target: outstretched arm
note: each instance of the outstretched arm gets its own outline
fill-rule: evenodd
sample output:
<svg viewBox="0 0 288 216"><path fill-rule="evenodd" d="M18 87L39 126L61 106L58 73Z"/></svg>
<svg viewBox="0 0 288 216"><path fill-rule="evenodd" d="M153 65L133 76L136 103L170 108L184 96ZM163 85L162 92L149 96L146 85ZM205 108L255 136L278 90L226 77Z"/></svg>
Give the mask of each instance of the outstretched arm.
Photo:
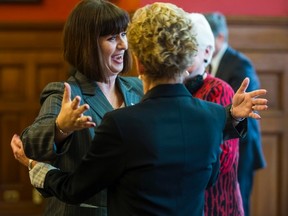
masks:
<svg viewBox="0 0 288 216"><path fill-rule="evenodd" d="M71 101L71 88L68 83L64 83L64 87L65 87L62 100L61 109L56 120L56 134L55 141L58 137L59 140L63 139L63 137L67 136L76 130L80 130L84 128L95 127L96 125L92 120L90 116L83 115L84 112L89 109L89 105L85 104L80 106L81 97L77 96ZM27 158L24 151L22 142L18 135L15 134L12 139L10 144L15 158L21 163L25 166L29 166L29 158Z"/></svg>
<svg viewBox="0 0 288 216"><path fill-rule="evenodd" d="M56 120L55 133L55 141L60 143L64 139L68 136L74 131L83 129L84 128L95 127L96 123L92 122L92 118L83 114L85 111L89 109L89 105L85 104L80 106L81 97L77 96L71 102L71 89L69 83L64 83L64 87L65 87L62 99L61 109ZM23 144L19 136L15 134L12 138L11 143L11 147L15 158L21 163L26 166L28 166L29 158L27 158L24 152Z"/></svg>

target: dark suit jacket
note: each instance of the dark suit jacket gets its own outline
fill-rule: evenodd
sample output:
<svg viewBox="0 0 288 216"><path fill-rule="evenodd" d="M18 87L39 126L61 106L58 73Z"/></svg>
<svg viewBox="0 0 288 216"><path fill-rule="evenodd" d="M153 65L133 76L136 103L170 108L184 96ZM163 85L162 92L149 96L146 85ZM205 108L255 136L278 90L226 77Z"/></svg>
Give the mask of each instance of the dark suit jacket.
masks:
<svg viewBox="0 0 288 216"><path fill-rule="evenodd" d="M221 60L218 69L216 73L216 77L222 79L231 85L235 92L236 92L245 77L250 77L250 83L246 91L252 91L260 88L260 83L255 70L252 64L248 58L241 53L235 50L230 47L228 47ZM239 161L238 174L240 178L244 178L248 177L247 172L250 172L250 177L254 170L265 167L265 161L264 156L262 150L261 138L261 134L258 120L248 118L248 127L247 134L245 138L240 140L239 152L240 156Z"/></svg>
<svg viewBox="0 0 288 216"><path fill-rule="evenodd" d="M32 125L25 129L21 136L27 156L40 161L52 161L52 164L64 171L74 171L89 148L92 140L95 134L95 129L92 128L74 132L66 141L61 148L55 149L54 140L54 136L55 120L60 110L64 86L62 82L54 82L47 85L44 89L41 95L41 109L38 116ZM85 114L91 116L94 122L99 125L105 113L114 110L95 82L91 82L82 74L76 71L75 75L70 77L67 82L70 83L72 92L72 99L78 94L81 98L81 104L85 103L89 104L90 108ZM77 216L81 215L90 216L106 216L106 208L84 208L77 206L71 206L59 201L55 198L50 198L46 207L45 215L62 215ZM130 77L117 77L117 83L123 95L125 106L133 105L139 102L142 98L143 94L142 83L138 78ZM106 191L102 191L90 200L84 202L99 206L106 206Z"/></svg>
<svg viewBox="0 0 288 216"><path fill-rule="evenodd" d="M130 107L113 111L105 115L101 125L97 128L95 137L89 152L76 170L71 174L62 172L58 170L52 170L47 173L44 186L47 194L56 196L62 200L71 203L79 203L106 187L108 188L108 209L109 215L123 216L134 215L148 215L199 216L203 214L204 196L205 189L213 184L217 178L219 166L220 145L226 121L226 113L224 108L217 104L193 98L183 84L168 84L158 86L149 91L144 97L141 103ZM83 140L80 145L85 144Z"/></svg>

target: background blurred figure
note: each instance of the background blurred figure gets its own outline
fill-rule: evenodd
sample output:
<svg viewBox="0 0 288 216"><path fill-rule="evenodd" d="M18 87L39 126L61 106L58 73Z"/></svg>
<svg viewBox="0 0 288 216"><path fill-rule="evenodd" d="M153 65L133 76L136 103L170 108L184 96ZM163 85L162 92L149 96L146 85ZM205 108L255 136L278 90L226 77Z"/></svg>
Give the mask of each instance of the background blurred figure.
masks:
<svg viewBox="0 0 288 216"><path fill-rule="evenodd" d="M126 35L126 31L129 21L129 15L123 10L108 1L100 0L82 0L71 12L65 24L63 33L64 59L75 69L67 81L71 86L73 98L78 95L74 100L70 111L59 114L64 86L63 82L54 82L47 85L41 95L41 109L33 124L25 129L21 136L26 153L30 158L41 161L47 161L65 171L73 171L79 164L83 156L88 150L95 133L95 125L99 125L105 113L121 107L128 106L138 103L143 95L142 81L135 77L122 77L118 74L126 72L130 69L130 57ZM100 192L90 200L86 200L84 205L69 205L53 197L49 199L45 208L44 216L107 216L106 190ZM86 103L85 107L80 105ZM82 115L84 111L86 116Z"/></svg>
<svg viewBox="0 0 288 216"><path fill-rule="evenodd" d="M215 40L211 29L204 15L197 13L192 13L188 16L191 18L198 45L198 52L194 59L193 65L188 69L189 75L185 81L185 85L193 96L205 100L220 104L220 105L225 106L231 104L234 92L230 85L218 78L216 78L206 73L205 69L211 61L215 46ZM239 158L239 139L231 139L223 142L221 145L222 152L220 158L220 171L218 179L213 187L207 189L205 195L205 206L204 208L206 216L243 216L244 213L237 175L238 162Z"/></svg>
<svg viewBox="0 0 288 216"><path fill-rule="evenodd" d="M252 91L260 87L260 83L256 73L250 60L246 56L230 47L228 43L228 29L225 16L218 12L204 14L209 23L213 32L215 39L215 50L211 64L211 73L212 75L224 80L231 85L235 92L238 88L245 77L250 77L250 83L247 90ZM260 128L259 123L255 119L249 118L248 123L249 130L247 131L247 135L244 139L240 139L239 154L238 178L243 202L245 215L249 216L250 212L250 200L253 184L254 171L261 168L264 168L266 164L262 148Z"/></svg>

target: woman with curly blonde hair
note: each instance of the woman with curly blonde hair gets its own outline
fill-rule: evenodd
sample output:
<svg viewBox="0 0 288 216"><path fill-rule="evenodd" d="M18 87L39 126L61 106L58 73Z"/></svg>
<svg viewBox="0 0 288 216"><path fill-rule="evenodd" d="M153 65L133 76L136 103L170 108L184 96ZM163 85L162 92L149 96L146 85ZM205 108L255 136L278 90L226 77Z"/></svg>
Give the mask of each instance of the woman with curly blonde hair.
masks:
<svg viewBox="0 0 288 216"><path fill-rule="evenodd" d="M155 3L155 4L147 6L137 11L132 19L132 23L129 27L127 34L129 41L129 46L145 69L148 73L149 78L153 80L160 79L174 78L178 76L182 77L183 73L188 65L192 63L193 57L197 51L197 44L194 35L191 34L192 24L187 17L186 12L172 4L166 3L164 8L161 3Z"/></svg>

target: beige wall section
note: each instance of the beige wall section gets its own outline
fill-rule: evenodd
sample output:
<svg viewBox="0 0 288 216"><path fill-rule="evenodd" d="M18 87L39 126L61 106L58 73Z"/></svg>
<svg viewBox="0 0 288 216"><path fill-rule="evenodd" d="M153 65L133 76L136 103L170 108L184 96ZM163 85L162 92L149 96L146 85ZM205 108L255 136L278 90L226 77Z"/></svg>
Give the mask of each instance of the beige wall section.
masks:
<svg viewBox="0 0 288 216"><path fill-rule="evenodd" d="M63 23L41 24L22 24L0 23L0 148L0 216L24 216L41 215L43 201L39 197L30 185L26 168L21 166L14 160L10 147L10 141L13 134L21 132L23 128L32 123L39 109L39 95L44 86L51 81L65 80L68 75L68 67L63 60L61 50L61 38ZM257 172L252 200L252 216L288 216L288 206L286 202L288 198L288 89L288 18L283 18L227 17L230 31L230 41L233 47L244 52L252 59L260 78L263 88L268 89L269 111L263 112L261 123L264 151L268 164L266 169ZM132 74L135 74L135 69Z"/></svg>

